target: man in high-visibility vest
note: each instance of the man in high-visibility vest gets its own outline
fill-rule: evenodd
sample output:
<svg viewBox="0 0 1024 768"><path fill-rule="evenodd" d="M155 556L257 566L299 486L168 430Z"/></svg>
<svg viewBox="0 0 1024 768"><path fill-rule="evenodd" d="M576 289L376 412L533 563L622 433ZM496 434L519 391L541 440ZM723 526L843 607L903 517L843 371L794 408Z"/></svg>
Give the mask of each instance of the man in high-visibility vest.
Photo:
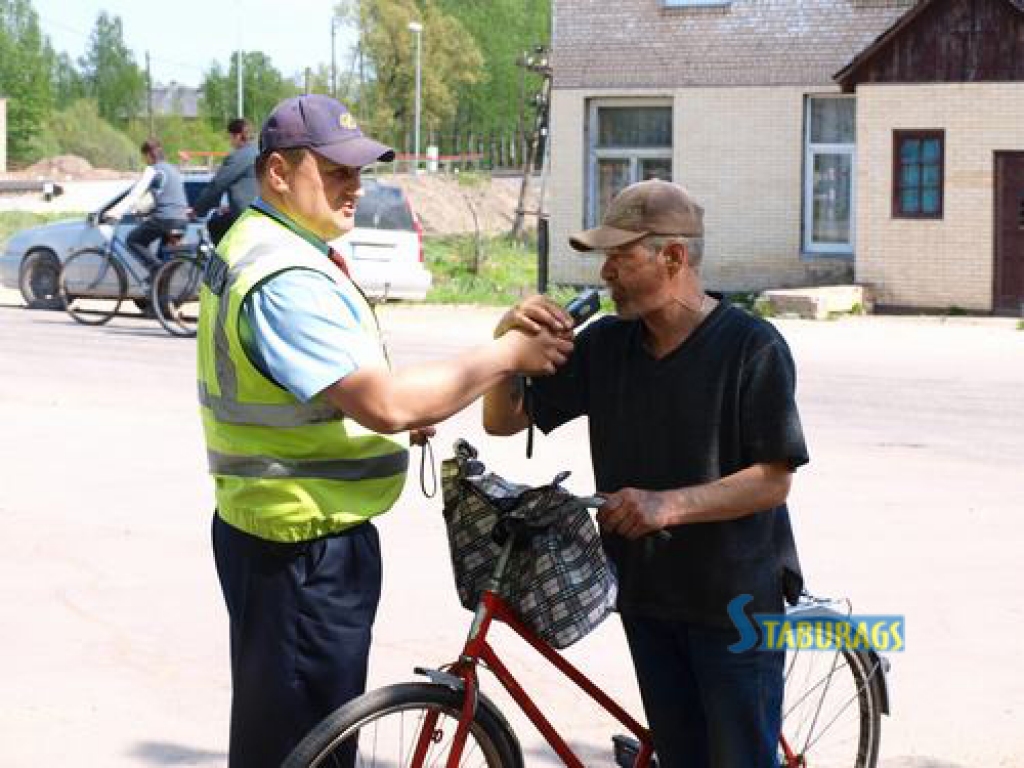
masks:
<svg viewBox="0 0 1024 768"><path fill-rule="evenodd" d="M433 425L460 410L513 372L551 374L572 349L566 334L545 329L511 333L453 359L391 371L371 307L328 242L353 228L362 166L393 158L393 150L364 136L345 105L322 95L303 95L279 103L263 126L256 168L261 194L222 240L203 281L198 339L198 384L209 465L215 479L217 508L213 522L214 555L230 619L232 688L230 768L277 768L299 740L329 713L364 690L371 631L380 593L381 565L377 532L369 519L390 509L406 479L407 449L394 435L408 430L413 444L427 439Z"/></svg>

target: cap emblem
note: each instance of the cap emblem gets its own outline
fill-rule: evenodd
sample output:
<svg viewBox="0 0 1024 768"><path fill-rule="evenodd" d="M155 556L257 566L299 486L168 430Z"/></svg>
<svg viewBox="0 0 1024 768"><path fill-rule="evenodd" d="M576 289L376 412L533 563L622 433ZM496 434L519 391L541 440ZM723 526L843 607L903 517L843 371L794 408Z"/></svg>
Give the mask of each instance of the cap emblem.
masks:
<svg viewBox="0 0 1024 768"><path fill-rule="evenodd" d="M354 130L357 128L357 124L351 113L345 112L340 115L338 121L341 127L348 130Z"/></svg>

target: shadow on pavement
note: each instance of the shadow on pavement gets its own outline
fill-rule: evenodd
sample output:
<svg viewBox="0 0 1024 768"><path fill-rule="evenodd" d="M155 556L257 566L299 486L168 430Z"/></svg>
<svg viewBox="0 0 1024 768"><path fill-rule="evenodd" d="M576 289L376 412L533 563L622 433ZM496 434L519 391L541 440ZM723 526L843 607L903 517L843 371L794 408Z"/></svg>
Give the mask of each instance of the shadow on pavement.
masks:
<svg viewBox="0 0 1024 768"><path fill-rule="evenodd" d="M149 741L136 744L130 751L132 755L154 765L197 765L215 762L222 765L226 763L227 754L223 752L196 749L181 745Z"/></svg>

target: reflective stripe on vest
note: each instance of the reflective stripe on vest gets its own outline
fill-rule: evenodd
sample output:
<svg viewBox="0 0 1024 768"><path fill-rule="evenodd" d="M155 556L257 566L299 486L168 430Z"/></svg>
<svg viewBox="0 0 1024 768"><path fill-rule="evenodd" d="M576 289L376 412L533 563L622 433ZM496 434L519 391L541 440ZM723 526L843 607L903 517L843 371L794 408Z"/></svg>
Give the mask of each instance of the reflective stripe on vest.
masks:
<svg viewBox="0 0 1024 768"><path fill-rule="evenodd" d="M275 427L292 427L340 420L344 415L326 400L291 404L259 404L241 403L236 400L211 394L203 382L199 382L198 389L199 401L202 406L210 409L217 421L230 424Z"/></svg>
<svg viewBox="0 0 1024 768"><path fill-rule="evenodd" d="M408 452L403 452L374 457L358 459L339 459L304 461L286 461L257 456L231 456L208 450L209 464L213 473L239 477L260 478L312 478L351 481L385 478L406 471L408 463Z"/></svg>

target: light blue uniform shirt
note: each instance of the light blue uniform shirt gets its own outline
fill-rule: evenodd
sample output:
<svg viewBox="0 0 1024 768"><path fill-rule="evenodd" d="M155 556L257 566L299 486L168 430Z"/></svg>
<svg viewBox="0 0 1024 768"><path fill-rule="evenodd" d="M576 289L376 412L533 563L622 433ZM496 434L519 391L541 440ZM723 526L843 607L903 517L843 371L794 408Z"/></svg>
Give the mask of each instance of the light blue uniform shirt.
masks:
<svg viewBox="0 0 1024 768"><path fill-rule="evenodd" d="M262 373L304 402L367 363L380 364L380 343L364 329L359 313L366 310L350 300L333 280L321 273L305 269L289 269L271 278L247 296L243 304L240 333L244 349L252 362ZM262 200L256 206L271 211L282 221L286 218Z"/></svg>

